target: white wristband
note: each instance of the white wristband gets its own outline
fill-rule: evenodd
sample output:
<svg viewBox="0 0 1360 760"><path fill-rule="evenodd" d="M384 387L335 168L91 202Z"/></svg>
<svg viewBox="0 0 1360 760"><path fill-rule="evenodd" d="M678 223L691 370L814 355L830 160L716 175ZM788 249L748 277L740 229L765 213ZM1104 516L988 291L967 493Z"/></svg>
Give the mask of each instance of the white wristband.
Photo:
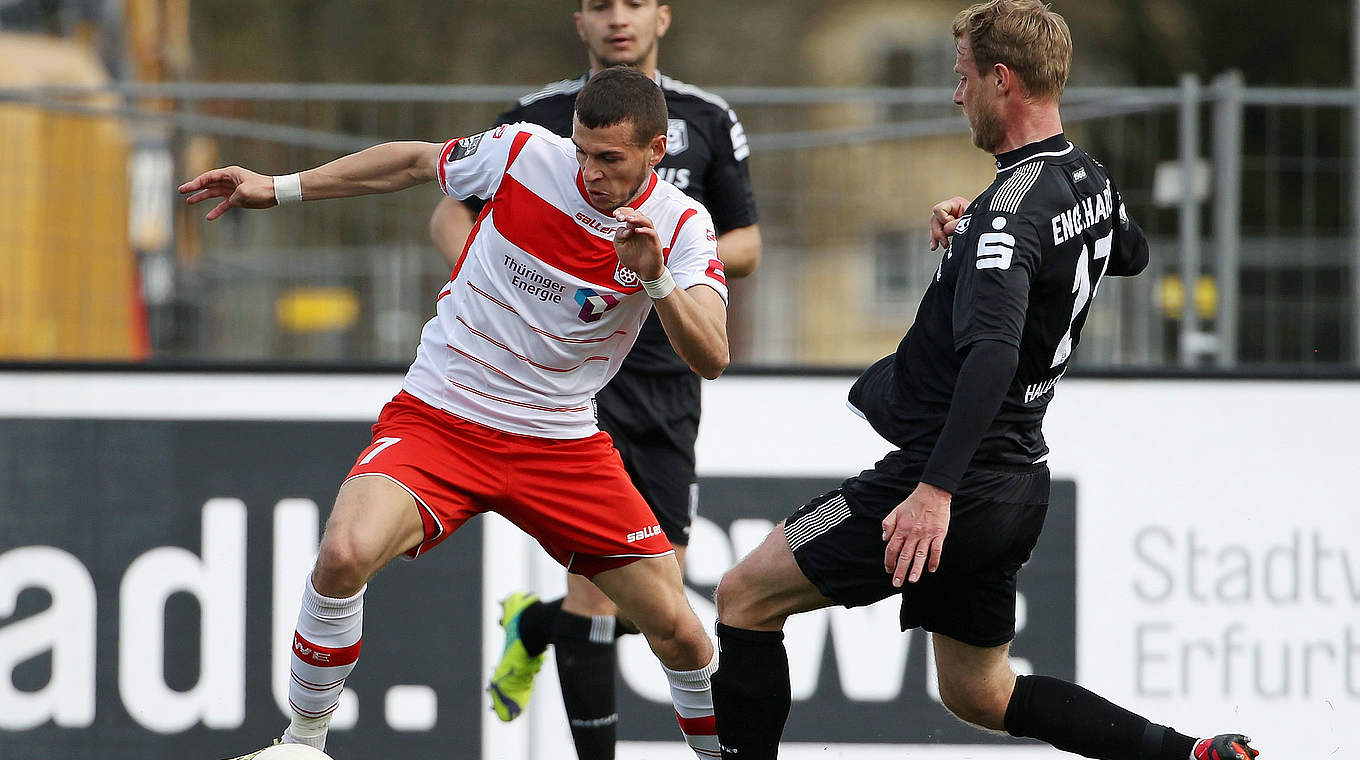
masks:
<svg viewBox="0 0 1360 760"><path fill-rule="evenodd" d="M654 280L646 280L640 279L640 283L649 296L653 299L664 299L675 289L676 284L669 270L663 267L661 275Z"/></svg>
<svg viewBox="0 0 1360 760"><path fill-rule="evenodd" d="M299 172L287 175L273 176L273 182L275 198L278 205L301 202L303 199Z"/></svg>

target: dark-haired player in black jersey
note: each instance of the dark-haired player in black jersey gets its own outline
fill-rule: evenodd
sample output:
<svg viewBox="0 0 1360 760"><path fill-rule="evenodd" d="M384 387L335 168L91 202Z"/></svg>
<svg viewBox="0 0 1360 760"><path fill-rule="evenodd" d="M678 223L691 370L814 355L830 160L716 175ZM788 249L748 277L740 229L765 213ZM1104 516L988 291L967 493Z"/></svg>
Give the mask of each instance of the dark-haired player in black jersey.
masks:
<svg viewBox="0 0 1360 760"><path fill-rule="evenodd" d="M1015 631L1016 575L1037 542L1050 496L1042 422L1047 403L1068 365L1102 278L1137 275L1149 261L1147 243L1105 169L1064 138L1057 105L1069 71L1071 40L1064 20L1037 0L994 0L967 8L954 21L959 82L953 101L963 108L977 146L997 156L997 179L971 203L960 197L938 204L932 212L932 248L944 244L940 266L898 351L868 369L851 389L851 402L896 449L873 467L796 510L751 554L726 575L718 589L720 661L712 682L718 732L725 759L774 759L790 703L789 670L781 630L789 615L837 604L856 607L900 594L902 627L932 631L941 700L958 717L979 727L1042 740L1066 751L1109 760L1248 760L1258 754L1243 736L1231 734L1196 740L1123 709L1073 683L1041 676L1015 676L1007 656Z"/></svg>
<svg viewBox="0 0 1360 760"><path fill-rule="evenodd" d="M744 277L757 269L761 246L747 164L749 150L741 122L722 99L657 72L658 44L671 22L671 8L654 0L584 0L574 15L576 29L587 50L591 69L579 78L560 81L527 96L497 118L500 123L532 122L569 137L575 96L593 72L615 65L630 65L655 78L664 92L668 110L667 154L656 169L658 175L707 207L714 221L722 270L729 277ZM617 628L613 603L584 578L569 574L567 596L545 603L530 593L516 592L503 601L502 625L506 628L507 645L489 686L493 707L502 720L514 720L526 704L546 646L553 643L564 702L579 758L594 760L613 758L616 732L614 642ZM700 380L674 352L655 312L642 326L638 339L617 375L596 398L599 426L612 436L631 478L652 509L682 564L698 496L694 449L700 415ZM444 198L431 219L431 235L452 267L456 264L480 206Z"/></svg>

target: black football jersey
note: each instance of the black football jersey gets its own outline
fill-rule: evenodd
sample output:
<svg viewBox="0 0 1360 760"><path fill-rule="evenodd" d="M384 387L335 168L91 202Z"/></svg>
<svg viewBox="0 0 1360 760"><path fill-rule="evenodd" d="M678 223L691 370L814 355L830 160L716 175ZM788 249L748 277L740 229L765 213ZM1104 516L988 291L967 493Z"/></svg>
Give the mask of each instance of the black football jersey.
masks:
<svg viewBox="0 0 1360 760"><path fill-rule="evenodd" d="M967 347L979 340L998 340L1019 347L1019 365L1001 407L979 445L971 464L1025 465L1043 460L1048 452L1040 427L1054 388L1068 368L1093 300L1105 276L1134 276L1148 265L1148 246L1141 229L1130 219L1119 193L1105 169L1060 135L997 156L998 173L992 184L972 202L960 220L933 280L923 297L914 322L894 355L873 366L857 383L851 398L879 433L904 450L928 459L944 424Z"/></svg>
<svg viewBox="0 0 1360 760"><path fill-rule="evenodd" d="M658 175L706 207L714 221L717 234L758 223L747 163L749 148L743 127L735 113L724 100L699 88L662 75L658 79L665 96L668 112L667 153L656 169ZM576 79L559 81L520 99L515 106L498 116L498 123L533 122L567 138L571 136L575 97L588 78L588 74ZM637 340L621 367L625 371L660 373L683 373L691 370L675 353L654 310L643 324ZM464 203L478 212L484 202L473 197Z"/></svg>

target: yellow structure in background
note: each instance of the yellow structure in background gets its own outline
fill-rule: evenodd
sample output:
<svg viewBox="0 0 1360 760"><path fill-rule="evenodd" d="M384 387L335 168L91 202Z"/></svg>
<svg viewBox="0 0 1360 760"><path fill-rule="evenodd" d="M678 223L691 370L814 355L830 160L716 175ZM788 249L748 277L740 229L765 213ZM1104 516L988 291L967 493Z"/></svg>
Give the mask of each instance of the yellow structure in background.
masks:
<svg viewBox="0 0 1360 760"><path fill-rule="evenodd" d="M276 320L284 329L294 333L313 333L336 332L352 329L357 323L361 308L358 295L352 289L336 287L300 287L290 289L280 296L275 305Z"/></svg>
<svg viewBox="0 0 1360 760"><path fill-rule="evenodd" d="M117 117L65 112L22 103L0 101L0 360L112 360L145 358L148 348L137 278L137 262L128 242L127 163L130 139ZM90 47L71 40L32 35L0 34L0 87L17 88L66 85L95 86L108 82L108 74ZM84 107L108 107L113 96L106 102L66 101Z"/></svg>

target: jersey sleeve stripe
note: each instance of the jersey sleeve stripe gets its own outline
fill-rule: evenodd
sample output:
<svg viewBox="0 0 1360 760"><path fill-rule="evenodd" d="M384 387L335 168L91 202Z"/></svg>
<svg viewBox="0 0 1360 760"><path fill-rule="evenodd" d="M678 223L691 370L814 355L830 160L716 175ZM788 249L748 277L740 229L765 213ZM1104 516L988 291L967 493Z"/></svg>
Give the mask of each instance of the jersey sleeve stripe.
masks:
<svg viewBox="0 0 1360 760"><path fill-rule="evenodd" d="M724 266L720 259L715 258L710 260L709 265L706 270L705 274L711 278L726 286L725 271Z"/></svg>
<svg viewBox="0 0 1360 760"><path fill-rule="evenodd" d="M440 188L446 192L447 182L445 167L449 153L457 144L461 138L453 138L445 143L440 152L438 163L438 175L440 184Z"/></svg>

